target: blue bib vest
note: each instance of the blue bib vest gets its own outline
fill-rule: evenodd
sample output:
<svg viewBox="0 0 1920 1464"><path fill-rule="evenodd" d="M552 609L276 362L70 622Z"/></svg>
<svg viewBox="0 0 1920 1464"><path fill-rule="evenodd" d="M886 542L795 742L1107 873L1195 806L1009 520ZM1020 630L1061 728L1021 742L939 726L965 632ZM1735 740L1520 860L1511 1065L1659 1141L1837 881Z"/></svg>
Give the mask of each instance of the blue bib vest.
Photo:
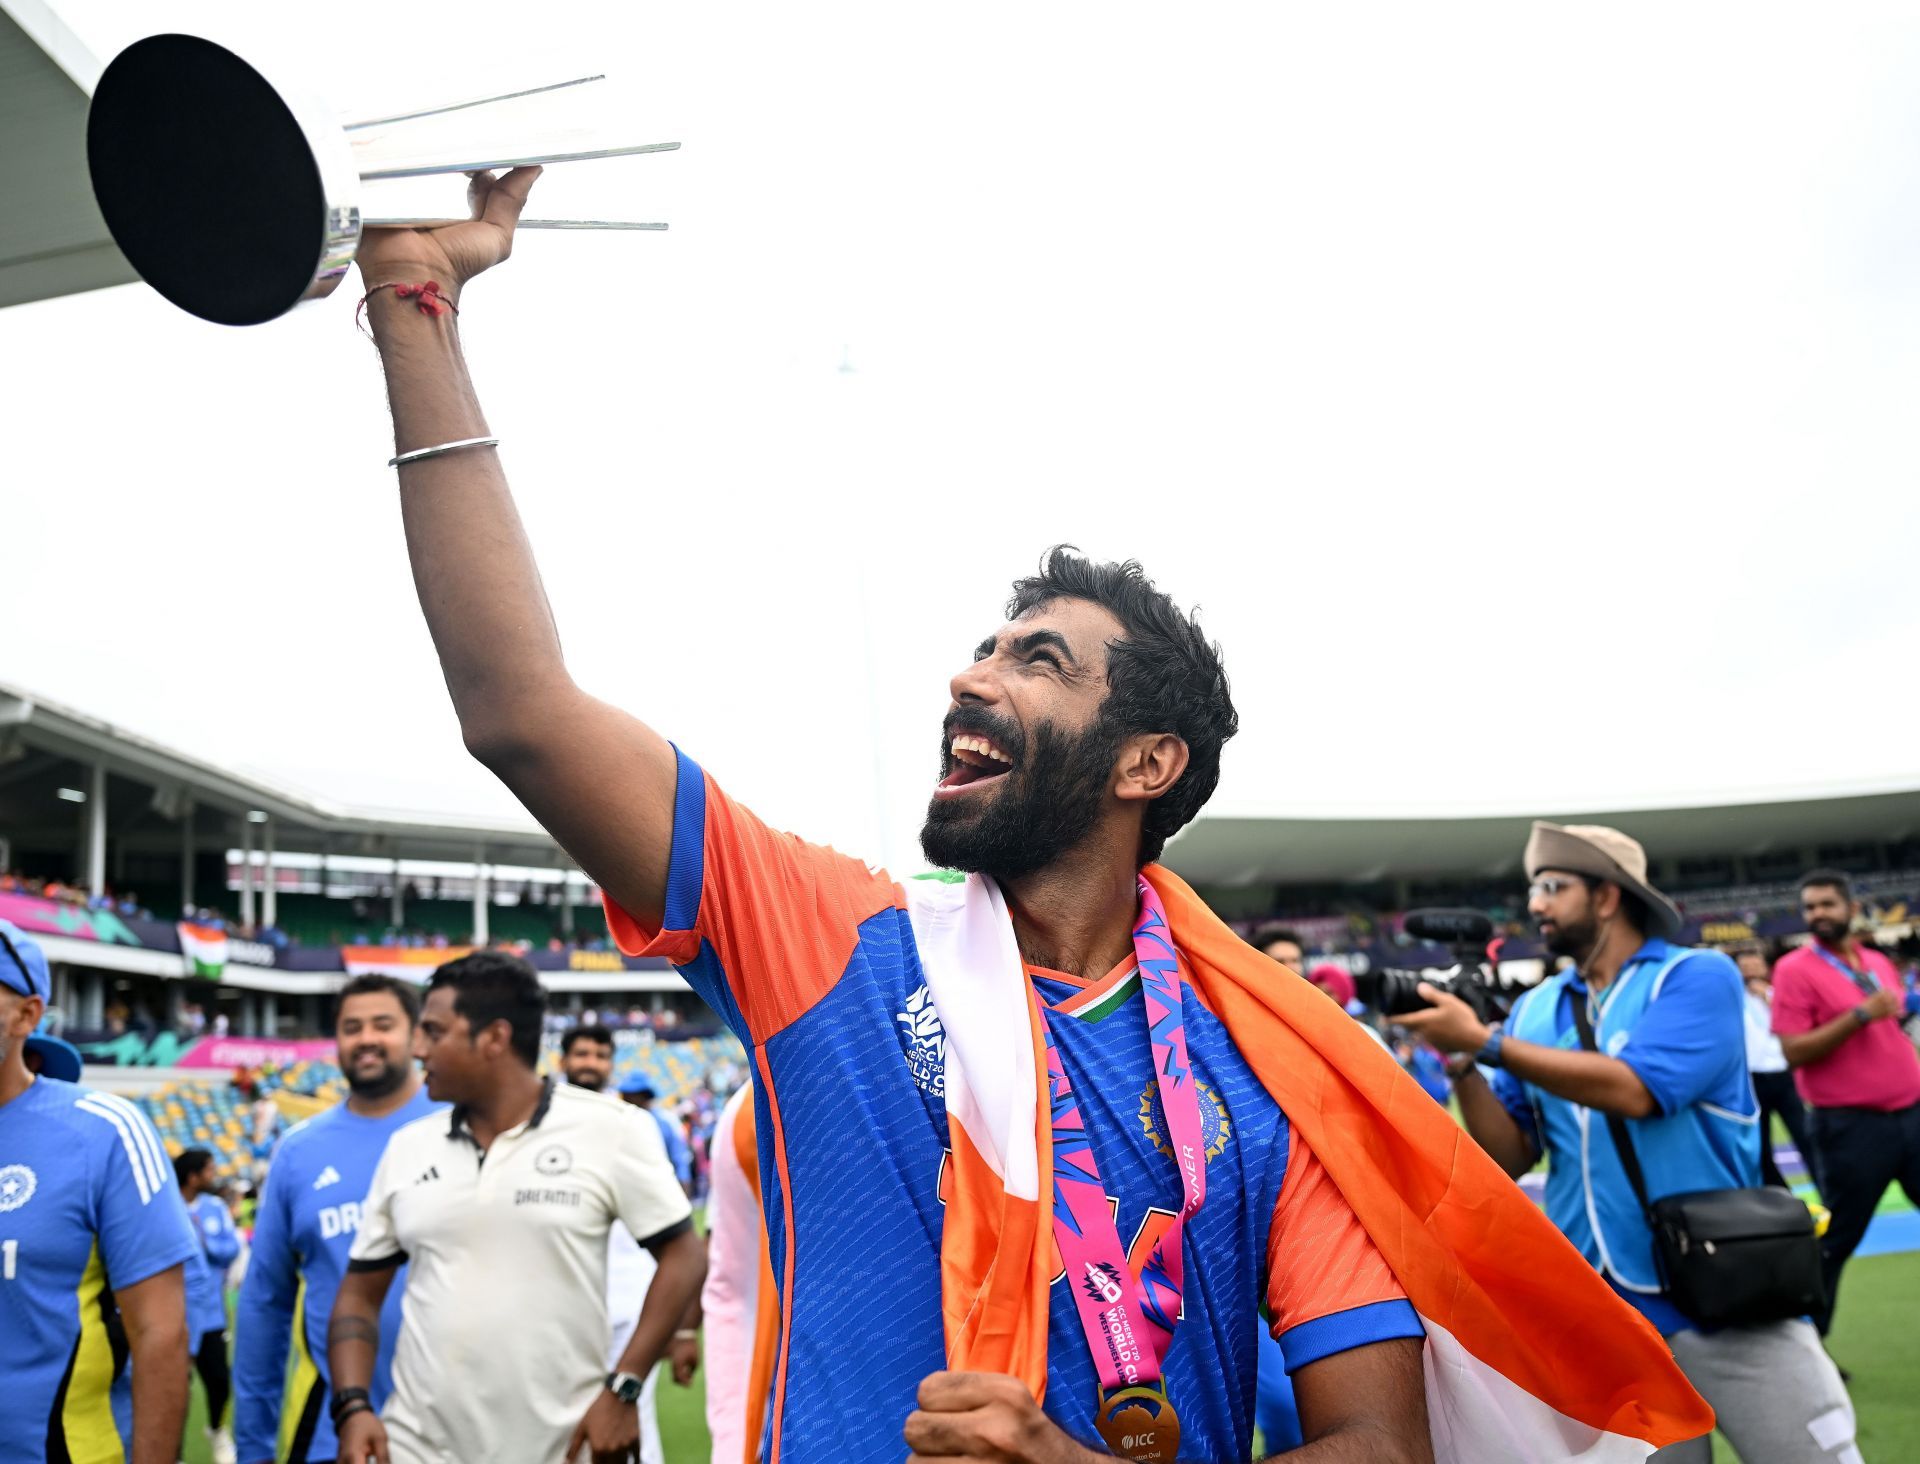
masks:
<svg viewBox="0 0 1920 1464"><path fill-rule="evenodd" d="M1604 1276L1625 1291L1653 1297L1663 1292L1650 1229L1617 1154L1605 1114L1527 1085L1549 1161L1545 1208L1550 1219ZM1758 1108L1748 1084L1742 1112L1697 1101L1671 1115L1625 1120L1652 1200L1680 1193L1758 1184ZM1726 959L1717 955L1650 941L1591 1003L1596 1045L1602 1053L1616 1056L1674 968L1687 958ZM1569 1003L1590 999L1570 971L1549 978L1519 1001L1504 1029L1516 1039L1569 1051L1581 1047Z"/></svg>

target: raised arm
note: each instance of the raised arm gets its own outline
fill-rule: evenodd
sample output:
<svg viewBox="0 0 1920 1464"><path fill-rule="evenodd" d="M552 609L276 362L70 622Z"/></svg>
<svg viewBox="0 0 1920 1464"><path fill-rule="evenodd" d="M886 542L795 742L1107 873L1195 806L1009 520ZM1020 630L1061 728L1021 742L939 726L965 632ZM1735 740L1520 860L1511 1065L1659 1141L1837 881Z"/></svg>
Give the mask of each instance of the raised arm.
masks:
<svg viewBox="0 0 1920 1464"><path fill-rule="evenodd" d="M401 509L416 588L469 751L503 781L592 878L641 921L657 922L662 913L672 826L675 760L665 740L638 720L582 692L567 672L553 617L496 449L466 448L399 467ZM369 292L368 317L384 366L398 454L489 434L462 354L456 314L424 312L421 299L377 286L435 281L461 311L466 281L509 256L515 224L539 169L531 167L474 183L475 220L435 230L375 230L363 240L357 259Z"/></svg>

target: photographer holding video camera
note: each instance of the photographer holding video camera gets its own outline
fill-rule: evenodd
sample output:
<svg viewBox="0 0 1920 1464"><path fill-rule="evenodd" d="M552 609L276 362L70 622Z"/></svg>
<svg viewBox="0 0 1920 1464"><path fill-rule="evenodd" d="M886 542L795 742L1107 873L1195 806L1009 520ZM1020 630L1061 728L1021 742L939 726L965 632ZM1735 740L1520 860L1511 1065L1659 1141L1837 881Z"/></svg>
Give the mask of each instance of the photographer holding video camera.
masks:
<svg viewBox="0 0 1920 1464"><path fill-rule="evenodd" d="M1456 1072L1462 1116L1472 1137L1516 1178L1546 1156L1546 1214L1622 1296L1658 1328L1745 1464L1832 1464L1857 1459L1851 1404L1807 1317L1820 1297L1817 1242L1806 1206L1783 1191L1760 1187L1758 1109L1745 1065L1743 991L1738 971L1724 954L1676 945L1683 922L1677 907L1648 883L1646 853L1636 841L1610 828L1535 822L1525 855L1530 910L1550 951L1575 962L1519 998L1503 1024L1489 1020L1486 983L1460 979L1474 968L1463 961L1449 991L1430 981L1416 987L1431 1008L1393 1018L1443 1051L1474 1056ZM1704 1436L1659 1451L1660 1464L1706 1464L1712 1454Z"/></svg>

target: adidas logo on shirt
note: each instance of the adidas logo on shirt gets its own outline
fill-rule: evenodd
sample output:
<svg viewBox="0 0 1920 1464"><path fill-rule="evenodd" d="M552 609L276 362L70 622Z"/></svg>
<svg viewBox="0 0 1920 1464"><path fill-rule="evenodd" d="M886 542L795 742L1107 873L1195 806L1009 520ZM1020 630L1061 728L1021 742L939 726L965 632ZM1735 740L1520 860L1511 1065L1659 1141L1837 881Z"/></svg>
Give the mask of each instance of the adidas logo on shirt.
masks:
<svg viewBox="0 0 1920 1464"><path fill-rule="evenodd" d="M335 1168L329 1163L312 1183L312 1189L317 1191L341 1182L341 1177Z"/></svg>

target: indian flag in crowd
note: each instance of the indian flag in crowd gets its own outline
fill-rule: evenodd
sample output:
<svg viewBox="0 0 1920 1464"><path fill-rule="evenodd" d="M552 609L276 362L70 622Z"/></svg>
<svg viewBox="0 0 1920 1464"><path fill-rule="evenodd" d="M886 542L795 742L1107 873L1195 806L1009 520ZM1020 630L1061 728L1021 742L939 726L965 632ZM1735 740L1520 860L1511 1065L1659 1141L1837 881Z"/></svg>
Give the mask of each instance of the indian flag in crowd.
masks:
<svg viewBox="0 0 1920 1464"><path fill-rule="evenodd" d="M221 980L228 957L228 939L224 930L180 921L176 927L187 974L210 980Z"/></svg>

